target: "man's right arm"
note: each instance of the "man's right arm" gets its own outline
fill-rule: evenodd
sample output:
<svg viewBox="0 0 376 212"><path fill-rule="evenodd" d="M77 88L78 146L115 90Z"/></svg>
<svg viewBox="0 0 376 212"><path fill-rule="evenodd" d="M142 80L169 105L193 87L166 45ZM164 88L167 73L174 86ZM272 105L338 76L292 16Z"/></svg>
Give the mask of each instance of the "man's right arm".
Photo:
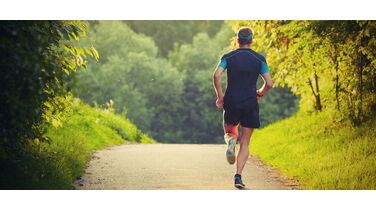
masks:
<svg viewBox="0 0 376 212"><path fill-rule="evenodd" d="M257 90L258 98L256 99L260 100L258 99L263 96L269 90L273 87L273 83L268 66L265 60L264 60L261 65L261 68L260 73L264 82L262 87L261 88Z"/></svg>
<svg viewBox="0 0 376 212"><path fill-rule="evenodd" d="M222 107L223 109L223 99L224 95L222 90L221 81L221 76L223 72L224 69L220 66L218 66L214 72L213 75L213 83L217 98L216 103L217 107L221 109Z"/></svg>

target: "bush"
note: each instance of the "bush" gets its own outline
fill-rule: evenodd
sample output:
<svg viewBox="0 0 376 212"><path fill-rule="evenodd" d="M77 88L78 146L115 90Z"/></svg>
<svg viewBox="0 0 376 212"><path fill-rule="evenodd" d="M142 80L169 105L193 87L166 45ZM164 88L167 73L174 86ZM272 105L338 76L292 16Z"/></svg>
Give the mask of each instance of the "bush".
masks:
<svg viewBox="0 0 376 212"><path fill-rule="evenodd" d="M71 103L71 110L67 113L61 126L55 127L50 124L46 126L47 130L47 135L49 142L42 142L38 139L34 139L23 149L22 153L18 152L14 157L13 163L8 163L7 172L2 174L0 181L0 188L11 189L69 189L76 177L81 175L85 167L85 165L89 160L92 152L110 145L123 144L125 141L143 143L156 143L153 139L144 134L132 123L126 118L114 114L111 110L95 109L83 103L78 99L67 97Z"/></svg>

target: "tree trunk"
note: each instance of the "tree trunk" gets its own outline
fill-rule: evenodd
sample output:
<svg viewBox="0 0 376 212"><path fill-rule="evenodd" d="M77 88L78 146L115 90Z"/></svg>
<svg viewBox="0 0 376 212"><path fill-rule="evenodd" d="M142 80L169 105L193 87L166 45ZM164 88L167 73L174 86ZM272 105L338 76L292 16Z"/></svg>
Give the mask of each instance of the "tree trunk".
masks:
<svg viewBox="0 0 376 212"><path fill-rule="evenodd" d="M318 77L316 73L316 71L314 75L316 87L316 107L320 112L322 109L320 94L319 90Z"/></svg>
<svg viewBox="0 0 376 212"><path fill-rule="evenodd" d="M337 47L335 53L336 54L334 58L335 68L336 77L335 78L336 82L335 86L335 90L336 94L335 92L336 104L337 110L340 111L340 107L339 92L340 87L339 84L339 77L338 68L339 70L338 54Z"/></svg>
<svg viewBox="0 0 376 212"><path fill-rule="evenodd" d="M316 102L315 101L316 105L315 103L315 109L321 111L322 107L321 102L319 91L318 82L318 78L316 74L316 72L314 76L315 80L315 84L316 90L315 92L312 82L310 78L308 78L308 83L311 89L313 95L314 95Z"/></svg>
<svg viewBox="0 0 376 212"><path fill-rule="evenodd" d="M340 111L340 107L339 94L339 82L338 69L336 69L336 88L335 86L336 92L336 98L337 110Z"/></svg>
<svg viewBox="0 0 376 212"><path fill-rule="evenodd" d="M359 101L360 101L358 105L358 113L357 118L359 122L362 122L362 117L363 95L363 57L362 52L359 57L358 72L358 89Z"/></svg>

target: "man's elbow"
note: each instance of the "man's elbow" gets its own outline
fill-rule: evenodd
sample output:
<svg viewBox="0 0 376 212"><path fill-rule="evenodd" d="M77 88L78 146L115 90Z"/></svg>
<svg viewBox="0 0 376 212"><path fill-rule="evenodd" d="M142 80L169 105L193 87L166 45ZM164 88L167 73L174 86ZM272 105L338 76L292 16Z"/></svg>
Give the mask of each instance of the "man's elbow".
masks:
<svg viewBox="0 0 376 212"><path fill-rule="evenodd" d="M213 80L217 80L221 78L221 73L219 73L215 72L213 75Z"/></svg>

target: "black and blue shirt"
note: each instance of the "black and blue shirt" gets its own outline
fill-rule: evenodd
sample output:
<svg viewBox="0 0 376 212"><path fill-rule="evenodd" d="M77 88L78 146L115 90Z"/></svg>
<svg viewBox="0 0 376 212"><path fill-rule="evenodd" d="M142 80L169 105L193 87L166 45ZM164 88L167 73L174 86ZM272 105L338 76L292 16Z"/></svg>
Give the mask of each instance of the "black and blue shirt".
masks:
<svg viewBox="0 0 376 212"><path fill-rule="evenodd" d="M225 104L234 104L238 105L248 101L246 100L255 100L257 95L256 90L257 90L256 86L259 75L262 74L269 73L269 69L266 62L265 57L251 49L247 48L239 48L226 54L222 57L220 63L217 65L225 70L227 69L227 88L225 94L224 100Z"/></svg>

